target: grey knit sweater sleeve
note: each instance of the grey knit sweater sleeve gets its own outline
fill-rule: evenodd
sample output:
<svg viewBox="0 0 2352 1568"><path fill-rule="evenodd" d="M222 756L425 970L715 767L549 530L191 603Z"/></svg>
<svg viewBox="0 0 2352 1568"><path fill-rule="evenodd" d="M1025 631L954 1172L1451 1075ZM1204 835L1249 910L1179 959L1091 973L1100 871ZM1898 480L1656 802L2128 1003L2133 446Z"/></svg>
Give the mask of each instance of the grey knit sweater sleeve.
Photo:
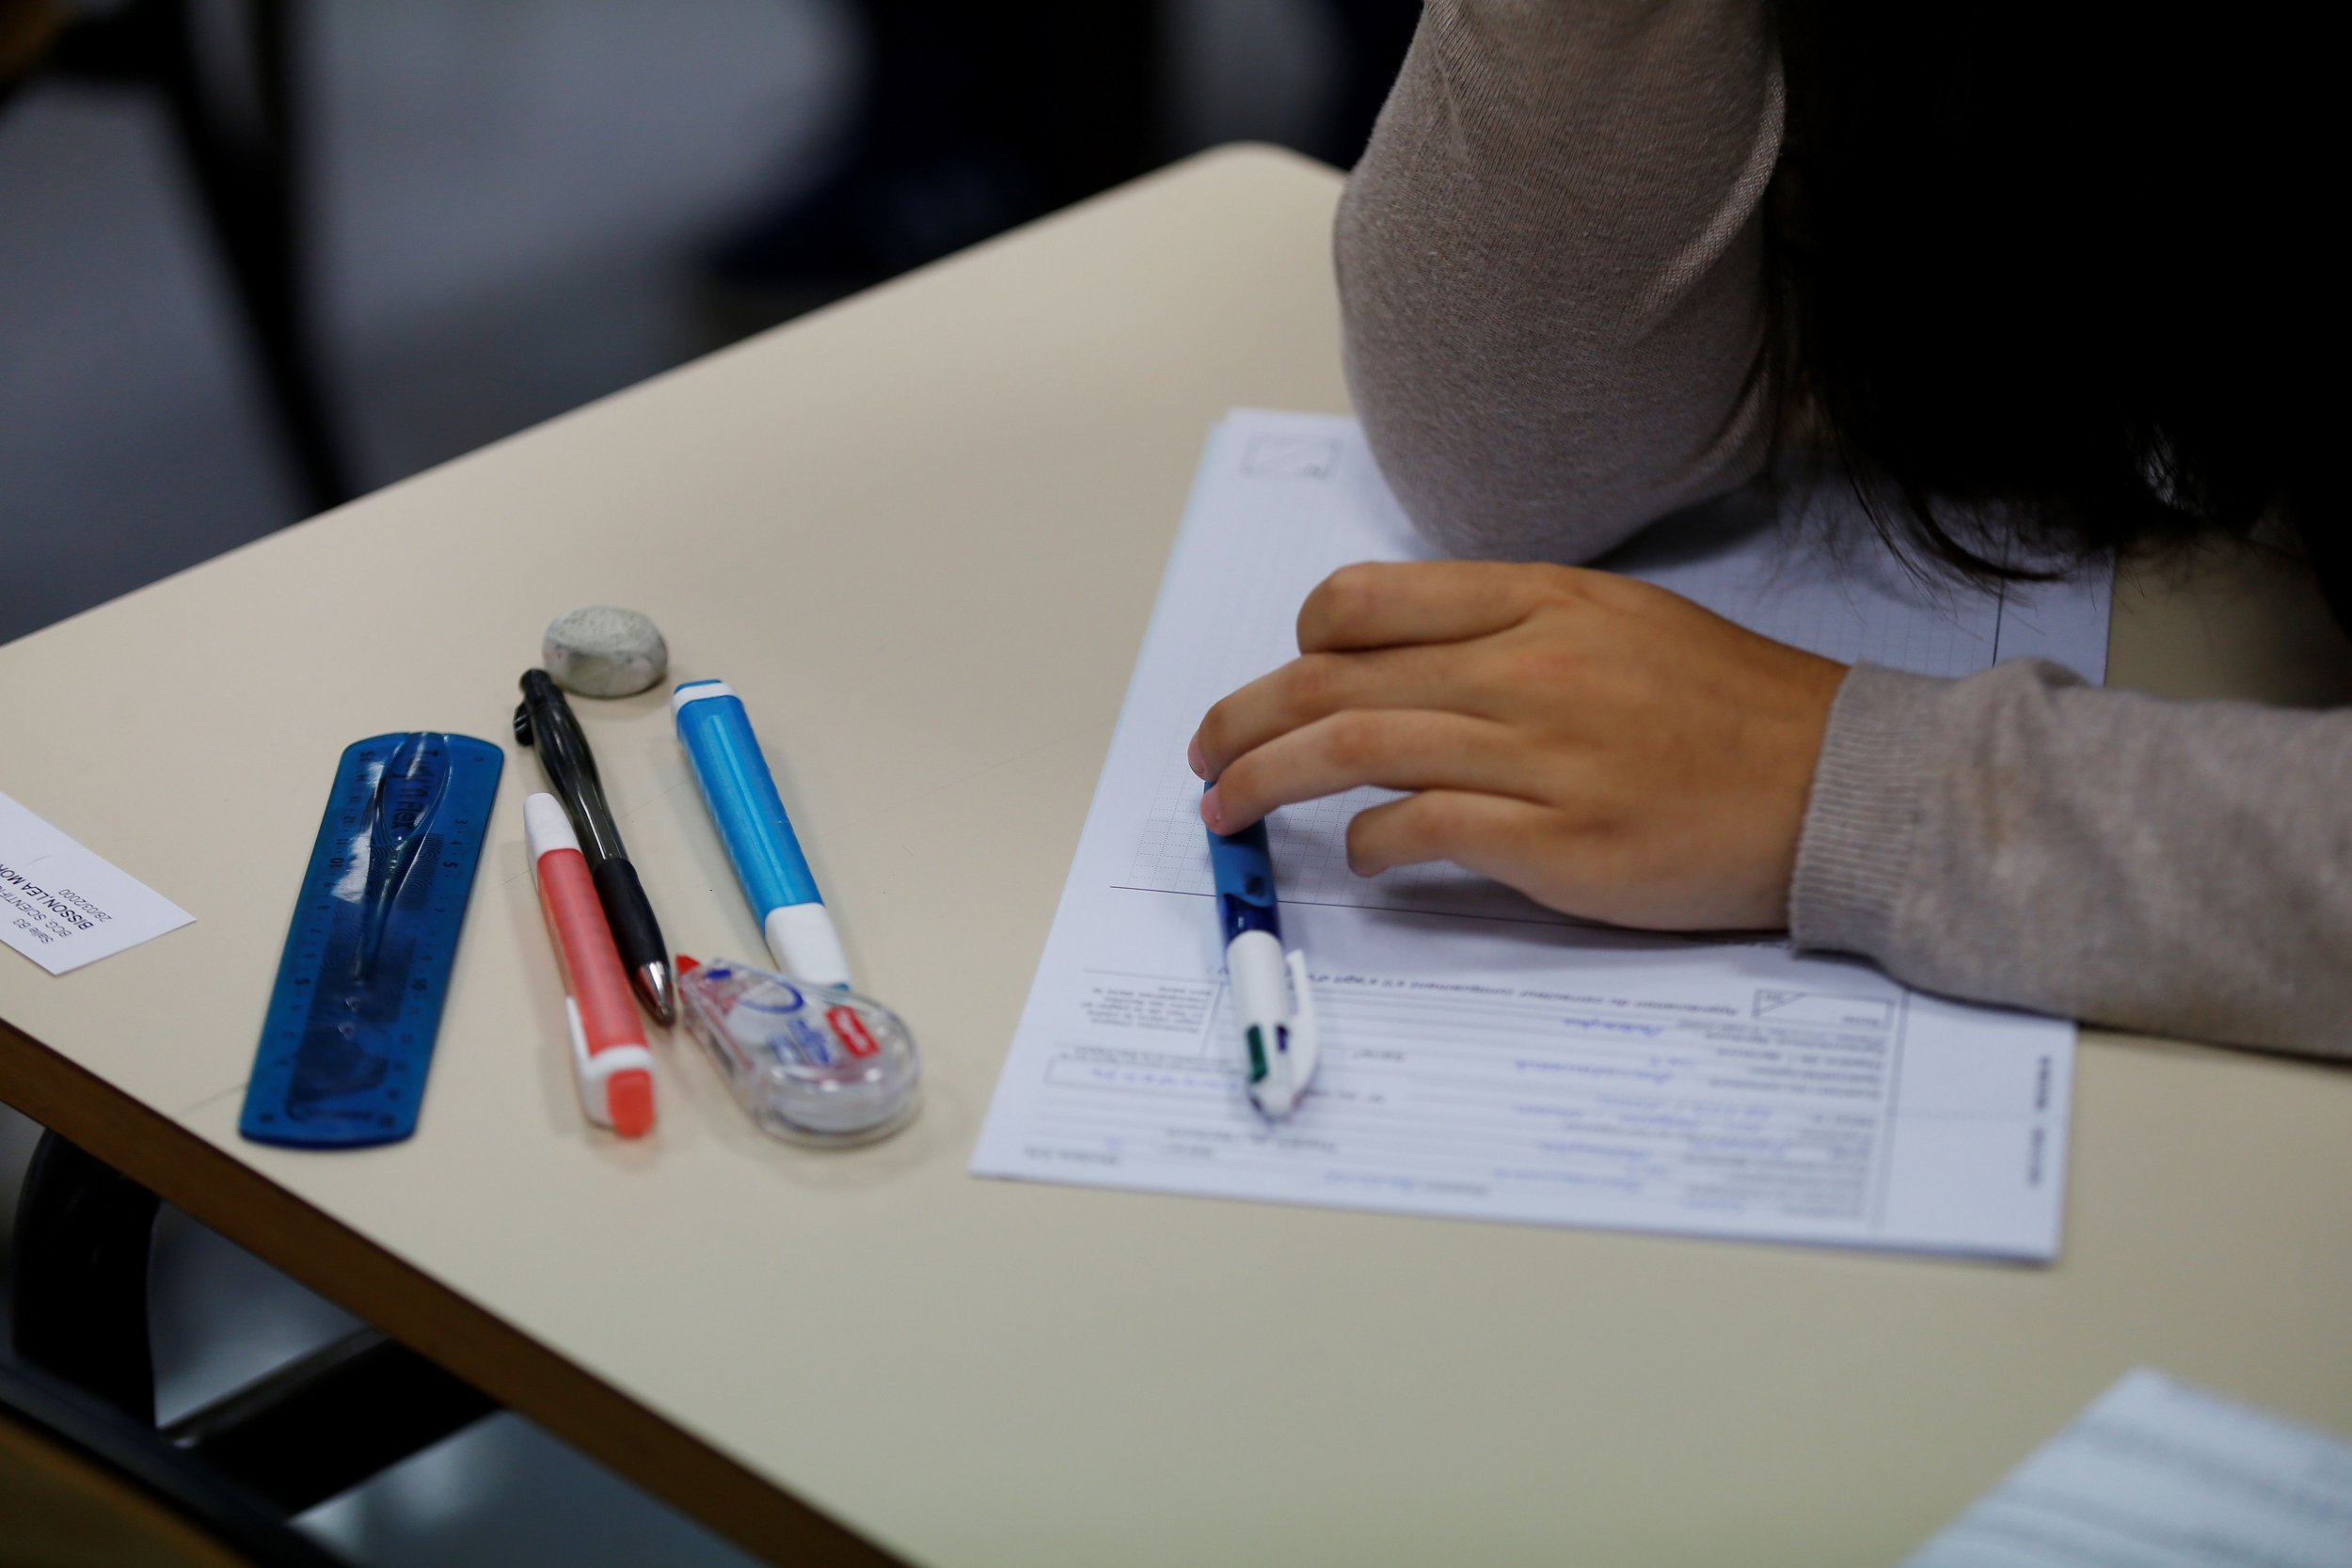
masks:
<svg viewBox="0 0 2352 1568"><path fill-rule="evenodd" d="M1458 554L1577 561L1598 555L1661 513L1743 483L1760 463L1762 275L1758 206L1778 150L1782 104L1759 0L1431 0L1400 79L1340 209L1337 252L1352 390L1382 470L1420 529ZM1788 913L1798 944L1864 954L1915 986L2152 1032L2352 1056L2352 712L2291 712L2229 703L2178 704L2090 689L2052 665L2016 664L1957 682L1858 667L1840 689L1815 778Z"/></svg>
<svg viewBox="0 0 2352 1568"><path fill-rule="evenodd" d="M2155 1033L2352 1056L2352 712L2289 711L2236 703L2177 703L2089 688L2057 666L2021 661L1955 683L1859 666L1841 687L1814 783L1789 910L1798 943L1864 953L1915 986Z"/></svg>
<svg viewBox="0 0 2352 1568"><path fill-rule="evenodd" d="M1598 554L1662 513L1751 478L1761 462L1761 199L1780 150L1781 91L1756 0L1430 0L1402 71L1340 207L1336 249L1352 394L1383 472L1418 526L1455 554L1581 560Z"/></svg>

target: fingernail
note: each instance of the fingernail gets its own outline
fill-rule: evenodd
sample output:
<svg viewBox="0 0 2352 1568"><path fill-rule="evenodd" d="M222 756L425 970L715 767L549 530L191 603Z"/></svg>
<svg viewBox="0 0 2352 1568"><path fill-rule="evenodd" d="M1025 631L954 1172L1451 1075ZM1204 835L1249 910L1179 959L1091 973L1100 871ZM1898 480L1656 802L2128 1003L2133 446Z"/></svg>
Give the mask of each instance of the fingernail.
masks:
<svg viewBox="0 0 2352 1568"><path fill-rule="evenodd" d="M1197 734L1189 743L1187 756L1188 765L1197 777L1206 779L1208 775L1200 740Z"/></svg>
<svg viewBox="0 0 2352 1568"><path fill-rule="evenodd" d="M1213 786L1201 795L1200 815L1205 825L1213 832L1222 832L1222 808L1216 786Z"/></svg>

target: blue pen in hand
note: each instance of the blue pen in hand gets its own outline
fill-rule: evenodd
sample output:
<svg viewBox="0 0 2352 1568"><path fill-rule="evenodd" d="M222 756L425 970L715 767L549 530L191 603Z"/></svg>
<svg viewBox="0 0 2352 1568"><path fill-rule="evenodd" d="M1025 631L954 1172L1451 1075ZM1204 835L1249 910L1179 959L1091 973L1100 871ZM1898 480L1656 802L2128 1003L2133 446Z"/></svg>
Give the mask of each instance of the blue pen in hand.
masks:
<svg viewBox="0 0 2352 1568"><path fill-rule="evenodd" d="M1317 1037L1311 989L1301 953L1283 950L1268 841L1263 821L1231 836L1208 832L1211 863L1234 1009L1242 1025L1248 1054L1248 1093L1259 1110L1272 1118L1289 1115L1316 1069Z"/></svg>
<svg viewBox="0 0 2352 1568"><path fill-rule="evenodd" d="M825 909L741 701L726 682L708 680L680 684L673 692L675 726L740 884L759 921L772 957L787 975L810 984L846 988L851 983L849 966L832 919Z"/></svg>

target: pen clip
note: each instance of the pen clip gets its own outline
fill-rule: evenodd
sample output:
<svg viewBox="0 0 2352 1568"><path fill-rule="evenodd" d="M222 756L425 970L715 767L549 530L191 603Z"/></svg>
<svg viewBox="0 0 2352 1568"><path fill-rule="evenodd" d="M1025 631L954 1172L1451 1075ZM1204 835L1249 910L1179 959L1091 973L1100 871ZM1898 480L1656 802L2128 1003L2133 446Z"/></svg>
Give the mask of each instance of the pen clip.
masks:
<svg viewBox="0 0 2352 1568"><path fill-rule="evenodd" d="M1319 1043L1313 996L1302 952L1294 949L1287 953L1285 961L1290 980L1291 1001L1291 1019L1284 1032L1287 1037L1283 1053L1295 1095L1303 1091L1315 1071Z"/></svg>

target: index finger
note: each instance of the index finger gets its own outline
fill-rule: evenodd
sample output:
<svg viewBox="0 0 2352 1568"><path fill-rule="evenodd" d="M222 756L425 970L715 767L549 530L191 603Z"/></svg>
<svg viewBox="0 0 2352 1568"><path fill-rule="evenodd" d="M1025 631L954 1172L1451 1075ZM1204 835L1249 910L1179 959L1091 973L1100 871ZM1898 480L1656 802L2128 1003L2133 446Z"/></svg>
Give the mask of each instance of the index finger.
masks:
<svg viewBox="0 0 2352 1568"><path fill-rule="evenodd" d="M1296 622L1301 654L1463 641L1502 631L1518 624L1535 608L1555 567L1496 562L1363 562L1343 567L1315 587L1302 606Z"/></svg>

